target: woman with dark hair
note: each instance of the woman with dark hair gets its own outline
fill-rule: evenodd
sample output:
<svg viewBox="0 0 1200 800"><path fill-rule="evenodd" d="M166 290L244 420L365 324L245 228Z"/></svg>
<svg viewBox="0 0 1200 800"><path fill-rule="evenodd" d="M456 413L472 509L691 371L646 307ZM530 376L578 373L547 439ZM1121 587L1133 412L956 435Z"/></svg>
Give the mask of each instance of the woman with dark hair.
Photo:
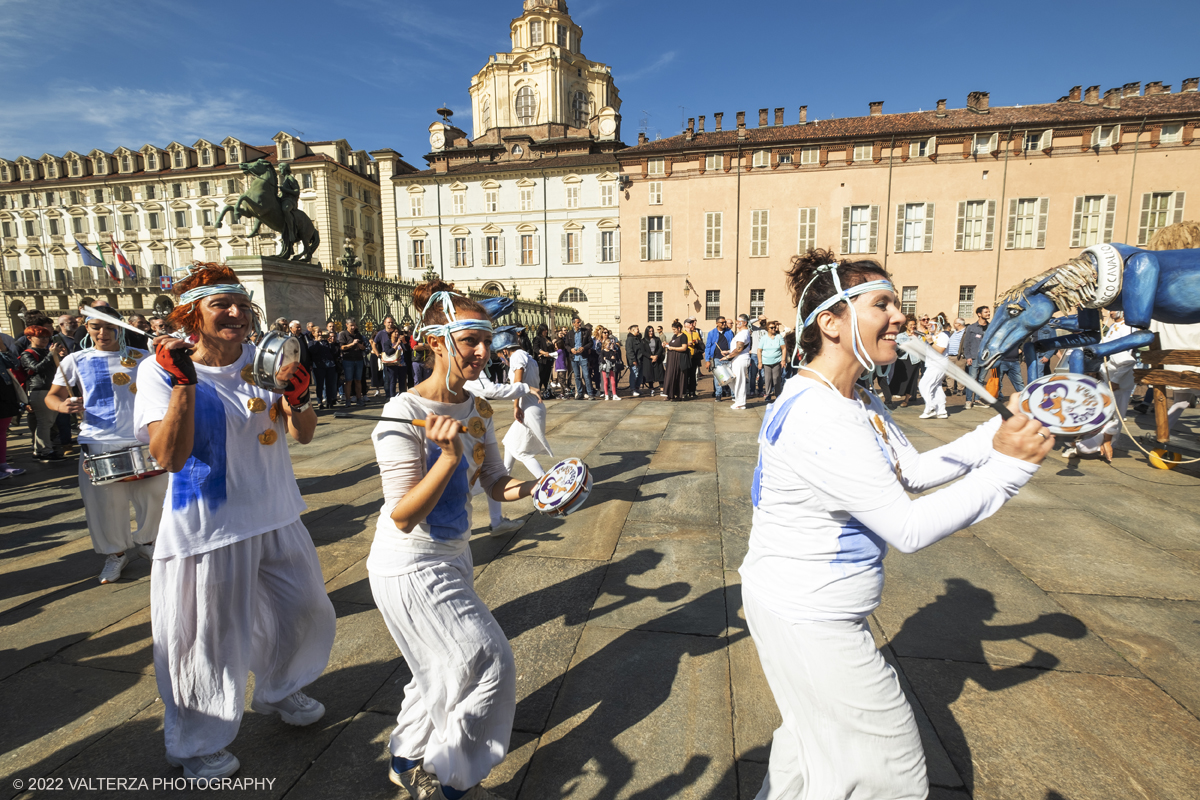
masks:
<svg viewBox="0 0 1200 800"><path fill-rule="evenodd" d="M664 346L666 351L665 382L665 395L669 401L682 401L684 382L684 370L686 366L690 366L690 359L688 355L688 339L683 333L683 325L676 319L671 323L672 337Z"/></svg>
<svg viewBox="0 0 1200 800"><path fill-rule="evenodd" d="M536 335L532 343L532 352L536 360L539 372L539 389L544 397L552 397L550 390L550 384L554 370L557 348L548 335L548 327L544 324L540 324L536 331Z"/></svg>
<svg viewBox="0 0 1200 800"><path fill-rule="evenodd" d="M51 440L51 430L58 416L47 406L46 401L58 368L58 362L69 354L64 344L51 343L52 329L35 324L24 329L24 334L29 344L20 354L18 362L27 375L26 389L36 422L33 439L34 459L41 461L61 461L66 457L55 448Z"/></svg>
<svg viewBox="0 0 1200 800"><path fill-rule="evenodd" d="M492 405L466 388L467 382L477 380L490 360L493 329L488 313L475 301L455 292L450 285L436 280L415 287L412 300L422 313L416 337L429 347L432 374L406 393L389 400L383 416L425 421L425 428L393 421L381 421L372 434L383 483L384 499L367 565L373 597L412 674L391 739L389 777L415 798L495 798L479 785L507 753L516 705L515 666L507 637L474 589L470 542L472 488L482 489L495 501L509 502L530 496L535 482L515 480L506 473L494 432Z"/></svg>
<svg viewBox="0 0 1200 800"><path fill-rule="evenodd" d="M751 493L755 510L747 555L740 569L746 618L783 721L774 736L767 775L758 797L779 800L806 798L924 798L928 790L923 750L916 723L894 671L874 644L866 619L881 602L884 557L889 544L904 552L916 551L992 515L1028 481L1054 444L1040 424L1018 413L1002 424L999 416L953 442L922 455L909 442L878 398L854 386L862 373L895 360L902 316L894 288L882 267L872 260L836 263L827 251L812 250L795 258L787 280L797 311L798 345L805 361L766 413L759 437L760 455ZM915 500L908 496L960 479L953 485Z"/></svg>
<svg viewBox="0 0 1200 800"><path fill-rule="evenodd" d="M659 395L663 393L662 385L665 379L664 358L665 353L661 339L657 336L653 325L648 323L644 337L644 347L642 352L641 375L642 385L649 389L649 396L653 397L655 392L654 387L655 383L659 384Z"/></svg>
<svg viewBox="0 0 1200 800"><path fill-rule="evenodd" d="M256 675L251 709L298 726L313 724L326 713L323 705L301 691L326 669L336 625L313 541L299 516L306 509L295 480L285 436L306 445L314 436L318 418L309 401L309 372L300 362L283 369L287 388L280 394L249 382L257 349L247 341L262 315L234 272L222 264L200 264L174 287L180 298L168 319L186 338L159 338L154 358L144 358L138 369L134 416L134 433L170 476L155 545L150 588L155 675L164 708L166 759L191 779L228 777L240 768L239 760L224 748L238 735L250 670Z"/></svg>
<svg viewBox="0 0 1200 800"><path fill-rule="evenodd" d="M918 355L901 350L895 364L895 369L889 384L890 390L894 396L901 396L900 407L907 407L918 390L918 386L922 372L922 359ZM897 334L897 345L909 340L922 338L919 329L919 322L914 315L910 314L905 317L904 329Z"/></svg>

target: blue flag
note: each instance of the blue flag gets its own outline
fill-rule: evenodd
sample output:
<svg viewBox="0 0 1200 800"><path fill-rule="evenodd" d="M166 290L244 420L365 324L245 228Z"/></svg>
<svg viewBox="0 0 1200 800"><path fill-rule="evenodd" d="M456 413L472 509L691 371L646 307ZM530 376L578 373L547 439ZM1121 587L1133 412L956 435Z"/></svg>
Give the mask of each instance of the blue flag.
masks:
<svg viewBox="0 0 1200 800"><path fill-rule="evenodd" d="M110 267L102 258L97 258L84 244L79 241L77 237L74 237L79 254L84 265L90 267L101 267L107 272L108 276L115 281L120 281L120 275L116 271L114 267Z"/></svg>

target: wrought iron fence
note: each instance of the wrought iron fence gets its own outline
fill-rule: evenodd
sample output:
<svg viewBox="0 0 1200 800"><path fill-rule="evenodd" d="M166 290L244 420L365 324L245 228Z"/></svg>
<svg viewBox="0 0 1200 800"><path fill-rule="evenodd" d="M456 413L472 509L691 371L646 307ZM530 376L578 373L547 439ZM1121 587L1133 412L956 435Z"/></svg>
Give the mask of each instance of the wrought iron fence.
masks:
<svg viewBox="0 0 1200 800"><path fill-rule="evenodd" d="M420 314L415 307L412 298L417 282L355 274L353 271L326 270L324 286L326 321L335 323L335 328L340 330L346 318L355 318L362 330L371 333L381 326L389 314L402 324L414 324ZM552 326L568 326L576 311L573 307L518 298L515 309L503 318L505 324L521 324L533 331L542 322ZM501 293L470 290L465 293L477 300L498 297Z"/></svg>

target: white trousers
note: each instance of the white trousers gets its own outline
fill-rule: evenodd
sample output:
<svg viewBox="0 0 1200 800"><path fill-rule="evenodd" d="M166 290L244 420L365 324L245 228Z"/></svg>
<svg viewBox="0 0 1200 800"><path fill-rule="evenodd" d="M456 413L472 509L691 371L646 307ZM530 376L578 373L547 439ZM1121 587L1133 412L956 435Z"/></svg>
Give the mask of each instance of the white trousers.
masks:
<svg viewBox="0 0 1200 800"><path fill-rule="evenodd" d="M1134 387L1130 385L1128 389L1114 387L1114 395L1118 414L1102 430L1091 436L1078 442L1076 446L1078 451L1087 454L1098 453L1106 435L1111 435L1115 438L1121 433L1121 420L1126 414L1128 406Z"/></svg>
<svg viewBox="0 0 1200 800"><path fill-rule="evenodd" d="M170 476L164 474L136 481L110 483L100 486L93 485L83 468L83 459L81 455L79 469L79 484L89 532L95 551L105 555L124 552L136 545L153 543L157 535ZM110 448L97 445L88 445L88 449L94 454L123 449L124 445ZM131 532L130 509L131 504L136 515L137 529Z"/></svg>
<svg viewBox="0 0 1200 800"><path fill-rule="evenodd" d="M748 375L750 363L750 359L747 354L746 356L740 356L732 361L731 365L734 373L733 406L745 406L747 401L748 381Z"/></svg>
<svg viewBox="0 0 1200 800"><path fill-rule="evenodd" d="M327 665L335 634L335 612L326 592L315 548L305 526L298 520L282 528L194 556L154 560L151 579L153 648L157 686L164 704L164 731L167 754L177 759L211 754L229 745L237 735L243 713L248 672L255 673L255 696L269 703L283 699L317 679Z"/></svg>
<svg viewBox="0 0 1200 800"><path fill-rule="evenodd" d="M504 458L504 465L507 474L511 475L513 467L518 459L528 470L536 480L546 473L537 460L531 455L517 455L506 451ZM492 526L499 524L503 519L501 502L494 500L488 491L487 498L490 522Z"/></svg>
<svg viewBox="0 0 1200 800"><path fill-rule="evenodd" d="M453 559L431 562L412 572L396 576L370 575L371 590L386 624L412 672L390 741L390 754L410 759L424 759L424 767L453 789L466 790L481 782L507 754L516 706L515 665L507 638L483 601L475 594L470 550Z"/></svg>
<svg viewBox="0 0 1200 800"><path fill-rule="evenodd" d="M918 389L925 402L925 412L936 411L938 415L946 413L946 396L942 384L945 372L941 367L927 363L927 368L919 382Z"/></svg>
<svg viewBox="0 0 1200 800"><path fill-rule="evenodd" d="M865 621L791 623L777 616L745 593L744 610L765 673L782 716L782 724L774 734L767 776L755 800L924 800L928 791L924 754L913 713L901 689L896 674L877 649Z"/></svg>
<svg viewBox="0 0 1200 800"><path fill-rule="evenodd" d="M1176 388L1173 388L1173 395L1172 404L1168 409L1168 432L1172 429L1188 406L1195 395L1193 391Z"/></svg>

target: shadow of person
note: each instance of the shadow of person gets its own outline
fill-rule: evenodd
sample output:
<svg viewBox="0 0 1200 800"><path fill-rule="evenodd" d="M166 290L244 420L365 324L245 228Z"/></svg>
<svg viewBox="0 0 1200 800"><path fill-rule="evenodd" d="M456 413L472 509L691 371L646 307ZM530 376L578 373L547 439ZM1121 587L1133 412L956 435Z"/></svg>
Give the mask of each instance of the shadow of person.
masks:
<svg viewBox="0 0 1200 800"><path fill-rule="evenodd" d="M908 618L890 644L897 655L941 659L952 663L939 670L935 686L923 686L919 698L968 791L974 792L972 757L966 737L951 708L961 694L968 677L987 692L1001 691L1035 679L1060 664L1058 657L1029 642L1026 637L1043 634L1078 640L1087 634L1085 623L1066 613L1043 614L1031 621L1012 625L988 625L999 610L992 592L961 578L946 579L946 591ZM1024 663L1000 668L990 668L983 646L984 641L1020 640L1034 651Z"/></svg>
<svg viewBox="0 0 1200 800"><path fill-rule="evenodd" d="M618 796L658 800L688 795L687 789L704 779L712 757L694 750L705 747L707 738L702 728L711 721L704 718L701 676L707 667L694 667L683 673L680 668L686 659L699 659L724 650L729 643L748 635L744 630L725 638L725 616L708 614L709 627L699 635L589 627L591 642L580 642L580 652L596 649L573 666L564 677L551 719L557 723L543 735L543 743L534 756L522 793L533 798L566 797L578 788L595 800L615 800ZM688 613L688 604L676 607L653 622L656 631L668 631L680 626L672 620L677 616L694 625L694 616ZM734 771L726 769L710 797L736 797ZM696 598L692 603L724 602L724 587ZM650 719L669 699L676 691L677 709ZM630 791L636 776L643 782L648 771L659 777L637 791ZM636 747L646 747L645 759L640 759ZM640 723L644 725L636 734L625 735ZM559 726L572 727L557 736ZM663 763L672 756L678 764Z"/></svg>

